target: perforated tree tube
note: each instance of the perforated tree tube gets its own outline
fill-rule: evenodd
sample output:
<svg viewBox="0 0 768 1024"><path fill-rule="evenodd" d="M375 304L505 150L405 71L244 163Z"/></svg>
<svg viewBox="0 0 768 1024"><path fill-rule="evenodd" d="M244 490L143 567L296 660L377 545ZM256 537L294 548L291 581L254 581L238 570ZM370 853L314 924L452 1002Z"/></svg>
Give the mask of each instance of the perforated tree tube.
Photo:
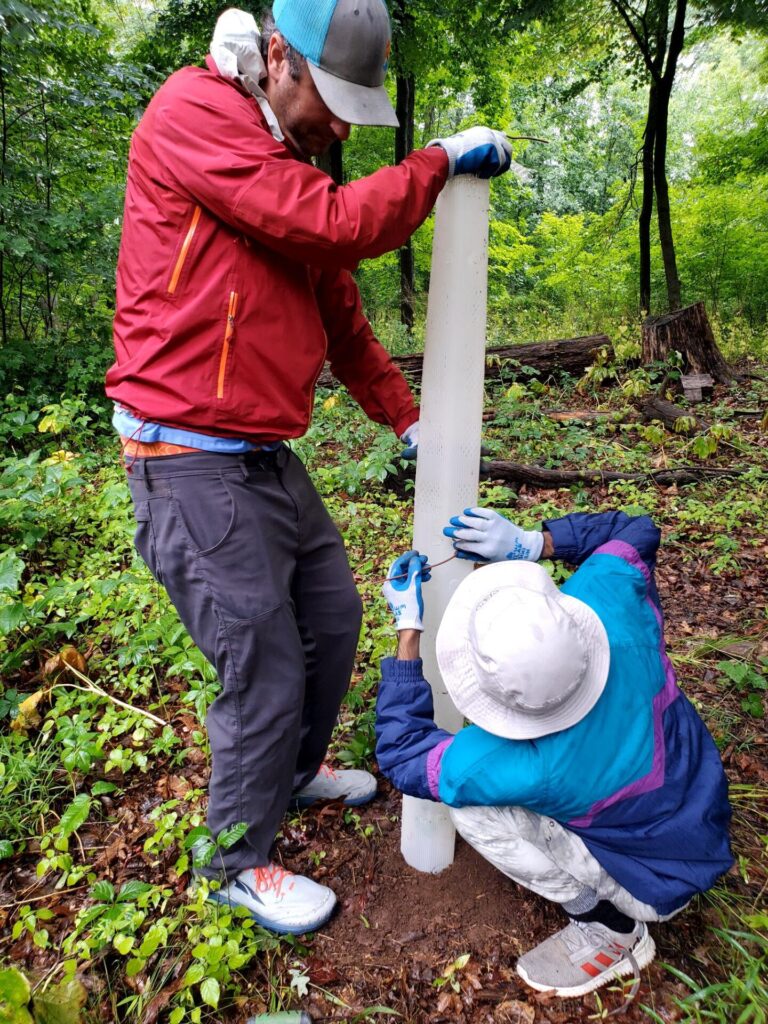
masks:
<svg viewBox="0 0 768 1024"><path fill-rule="evenodd" d="M451 516L477 503L483 400L486 330L489 182L462 175L448 183L437 201L423 368L419 442L415 490L414 547L435 563L453 554L452 542L441 533ZM441 804L404 796L402 812L401 851L407 863L422 872L436 873L451 865L454 855L455 833L447 809ZM444 610L455 588L472 569L472 562L456 559L437 569L424 589L425 616L421 647L425 676L431 685L437 725L455 733L464 722L447 694L435 658L435 637Z"/></svg>

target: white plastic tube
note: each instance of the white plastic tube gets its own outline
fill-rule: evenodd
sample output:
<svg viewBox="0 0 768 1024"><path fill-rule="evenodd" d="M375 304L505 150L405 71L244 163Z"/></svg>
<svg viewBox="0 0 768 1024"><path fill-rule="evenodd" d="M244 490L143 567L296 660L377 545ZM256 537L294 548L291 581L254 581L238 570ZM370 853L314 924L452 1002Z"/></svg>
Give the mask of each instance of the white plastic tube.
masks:
<svg viewBox="0 0 768 1024"><path fill-rule="evenodd" d="M450 540L441 534L450 517L476 503L479 471L485 359L489 182L463 175L448 183L437 201L423 368L419 442L415 492L414 547L436 564L454 554ZM436 723L442 728L456 732L464 723L443 685L434 653L436 633L445 608L456 587L472 569L472 562L456 559L437 568L425 588L425 614L421 648L425 676L432 686ZM455 834L447 809L438 803L404 796L402 812L401 851L407 863L420 871L437 873L453 863Z"/></svg>

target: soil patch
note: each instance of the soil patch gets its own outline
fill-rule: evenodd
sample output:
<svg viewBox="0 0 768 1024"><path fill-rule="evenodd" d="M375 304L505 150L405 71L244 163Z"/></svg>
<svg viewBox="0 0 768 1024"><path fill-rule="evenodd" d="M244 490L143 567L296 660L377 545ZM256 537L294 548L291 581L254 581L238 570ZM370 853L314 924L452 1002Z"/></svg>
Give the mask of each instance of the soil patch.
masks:
<svg viewBox="0 0 768 1024"><path fill-rule="evenodd" d="M391 820L399 815L401 797L384 783L380 794L371 806L361 810L351 830L342 808L328 804L318 823L311 812L281 844L285 862L294 870L306 872L332 886L340 898L340 912L314 940L306 964L312 990L302 1004L318 1020L350 1020L374 1005L396 1010L408 1024L449 1021L465 1024L499 1021L562 1024L593 1019L604 1011L619 1010L624 1021L638 1022L650 1019L643 1006L651 1006L669 1022L684 1018L673 1002L686 991L659 963L666 959L697 975L712 964L704 948L706 923L716 923L713 911L698 903L671 924L652 926L659 951L657 961L644 971L635 1000L627 1004L625 991L617 984L579 1000L559 1000L530 991L515 973L516 957L564 925L565 919L557 907L514 884L458 838L454 863L440 875L425 875L409 867L401 858L399 825ZM322 869L312 867L323 849Z"/></svg>

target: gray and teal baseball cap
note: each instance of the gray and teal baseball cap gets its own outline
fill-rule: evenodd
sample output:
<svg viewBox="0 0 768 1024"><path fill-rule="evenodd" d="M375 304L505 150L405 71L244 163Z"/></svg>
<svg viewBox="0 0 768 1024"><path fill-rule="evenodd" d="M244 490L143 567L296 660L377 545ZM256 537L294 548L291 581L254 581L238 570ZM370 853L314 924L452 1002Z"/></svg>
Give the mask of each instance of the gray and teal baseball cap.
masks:
<svg viewBox="0 0 768 1024"><path fill-rule="evenodd" d="M307 60L310 73L321 98L332 113L347 123L397 127L399 122L383 84L387 70L391 41L391 30L387 9L383 0L274 0L273 15L277 29L292 47Z"/></svg>

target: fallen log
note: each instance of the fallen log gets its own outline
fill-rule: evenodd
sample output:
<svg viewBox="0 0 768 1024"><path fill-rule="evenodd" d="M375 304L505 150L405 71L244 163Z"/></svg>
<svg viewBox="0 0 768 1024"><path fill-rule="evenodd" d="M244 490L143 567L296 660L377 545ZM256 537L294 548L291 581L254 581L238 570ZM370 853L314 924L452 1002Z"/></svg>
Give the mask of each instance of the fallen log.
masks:
<svg viewBox="0 0 768 1024"><path fill-rule="evenodd" d="M615 410L607 411L585 410L550 410L544 409L543 413L547 418L555 422L564 423L577 422L575 423L608 422L620 423L625 422L635 422L641 418L640 413L633 410Z"/></svg>
<svg viewBox="0 0 768 1024"><path fill-rule="evenodd" d="M556 372L568 373L580 376L593 361L600 349L612 346L609 337L603 334L566 339L561 339L529 344L495 346L486 350L486 378L503 376L511 381L520 375L511 361L525 367L531 367L536 378L545 378ZM392 357L394 362L410 379L419 379L422 373L423 353ZM326 364L318 379L317 386L331 388L337 386L338 382Z"/></svg>
<svg viewBox="0 0 768 1024"><path fill-rule="evenodd" d="M495 460L487 463L489 479L547 489L582 484L593 486L614 481L651 481L663 485L691 483L710 478L741 476L748 470L741 468L684 467L636 472L624 472L612 470L567 469L561 470L548 469L533 465L524 465L509 461Z"/></svg>
<svg viewBox="0 0 768 1024"><path fill-rule="evenodd" d="M660 420L670 432L683 433L691 433L696 430L703 429L707 424L691 412L657 395L650 395L641 400L637 405L646 421Z"/></svg>
<svg viewBox="0 0 768 1024"><path fill-rule="evenodd" d="M594 361L601 349L611 349L611 341L605 333L568 339L561 339L536 343L492 347L486 351L486 378L504 375L515 376L515 368L511 367L508 361L514 361L521 367L526 367L535 371L535 377L549 377L555 372L564 372L573 375L581 375Z"/></svg>
<svg viewBox="0 0 768 1024"><path fill-rule="evenodd" d="M599 411L591 410L565 410L545 409L541 410L541 414L554 422L567 424L572 423L584 425L595 423L611 422L616 424L628 422L633 423L644 421L644 417L639 410L631 408L626 410ZM483 412L483 424L492 424L496 419L499 412L491 407ZM521 412L520 415L530 415L530 412Z"/></svg>
<svg viewBox="0 0 768 1024"><path fill-rule="evenodd" d="M565 423L574 422L581 423L600 422L631 423L641 421L648 422L653 419L659 419L666 423L667 417L660 414L660 406L655 402L648 405L647 413L642 412L642 406L648 400L642 400L636 409L614 410L568 410L542 409L542 415L555 422ZM730 408L727 413L732 417L761 418L766 415L766 410ZM488 408L483 413L483 423L492 423L498 415L498 409ZM669 406L677 411L676 416L693 416L690 411L666 402ZM673 430L676 417L670 419Z"/></svg>

